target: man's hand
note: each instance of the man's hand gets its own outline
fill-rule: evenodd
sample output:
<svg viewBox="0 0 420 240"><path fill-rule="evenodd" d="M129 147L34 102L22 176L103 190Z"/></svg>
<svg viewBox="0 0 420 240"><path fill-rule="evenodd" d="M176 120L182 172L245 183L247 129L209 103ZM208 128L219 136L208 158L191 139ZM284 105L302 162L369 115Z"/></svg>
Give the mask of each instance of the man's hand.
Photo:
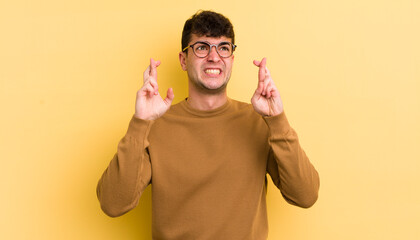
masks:
<svg viewBox="0 0 420 240"><path fill-rule="evenodd" d="M160 61L156 61L150 58L150 64L144 73L143 78L144 80L143 85L139 91L138 89L135 107L135 117L146 120L153 120L158 118L164 114L170 107L173 99L174 99L174 94L172 88L168 89L166 98L163 100L158 91L157 76L157 72L156 68L160 65Z"/></svg>
<svg viewBox="0 0 420 240"><path fill-rule="evenodd" d="M263 116L274 116L283 113L283 104L278 91L271 77L268 69L266 66L266 58L264 58L260 61L254 60L253 62L255 66L259 67L258 82L258 86L251 100L254 110L258 113Z"/></svg>

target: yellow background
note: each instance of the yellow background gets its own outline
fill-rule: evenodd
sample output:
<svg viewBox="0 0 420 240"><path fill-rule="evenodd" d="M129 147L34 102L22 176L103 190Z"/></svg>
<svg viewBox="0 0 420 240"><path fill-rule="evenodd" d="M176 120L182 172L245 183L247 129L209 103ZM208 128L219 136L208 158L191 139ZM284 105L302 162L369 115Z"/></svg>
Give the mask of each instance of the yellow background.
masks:
<svg viewBox="0 0 420 240"><path fill-rule="evenodd" d="M225 14L234 24L238 48L236 52L233 72L228 91L229 97L248 102L256 86L257 68L252 65L252 59L268 58L268 66L281 93L289 120L298 133L303 147L322 177L319 201L309 210L287 205L271 181L268 189L269 239L307 240L404 239L420 239L419 221L420 213L420 155L419 151L420 139L420 0L334 0L228 1L224 0L204 1L60 1L50 0L28 1L0 1L0 156L0 239L151 239L151 194L148 188L136 209L122 217L113 219L106 216L100 210L95 191L97 181L111 159L134 111L135 95L150 57L162 60L158 73L161 95L170 86L174 88L177 103L187 96L186 74L181 70L178 60L182 27L186 19L200 9L211 9Z"/></svg>

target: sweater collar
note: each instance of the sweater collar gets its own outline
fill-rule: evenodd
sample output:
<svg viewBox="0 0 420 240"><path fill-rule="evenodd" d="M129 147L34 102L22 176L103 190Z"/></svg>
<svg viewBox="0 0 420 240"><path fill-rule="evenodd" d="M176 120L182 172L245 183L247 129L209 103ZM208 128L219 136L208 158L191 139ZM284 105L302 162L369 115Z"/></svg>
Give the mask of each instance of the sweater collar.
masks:
<svg viewBox="0 0 420 240"><path fill-rule="evenodd" d="M221 106L215 109L207 111L204 111L193 108L189 105L186 97L181 103L182 108L187 112L192 115L199 117L211 117L220 115L228 111L232 101L230 98L227 98L227 101Z"/></svg>

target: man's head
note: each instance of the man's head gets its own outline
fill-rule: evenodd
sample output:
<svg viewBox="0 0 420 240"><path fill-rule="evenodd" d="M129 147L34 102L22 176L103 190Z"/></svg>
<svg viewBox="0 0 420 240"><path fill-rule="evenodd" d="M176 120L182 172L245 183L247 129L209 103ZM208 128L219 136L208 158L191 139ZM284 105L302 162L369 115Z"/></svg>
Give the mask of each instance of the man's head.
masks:
<svg viewBox="0 0 420 240"><path fill-rule="evenodd" d="M192 91L213 94L219 94L224 93L228 82L230 78L234 56L232 55L234 48L234 34L233 27L229 19L218 13L207 11L202 11L197 13L187 20L184 26L182 37L182 50L179 54L180 62L183 70L187 71L190 85L190 95Z"/></svg>
<svg viewBox="0 0 420 240"><path fill-rule="evenodd" d="M229 19L218 13L210 11L199 11L186 21L183 29L181 42L182 44L181 49L185 49L191 41L192 34L199 36L204 36L217 38L223 36L231 39L231 41L234 45L235 39L233 27Z"/></svg>

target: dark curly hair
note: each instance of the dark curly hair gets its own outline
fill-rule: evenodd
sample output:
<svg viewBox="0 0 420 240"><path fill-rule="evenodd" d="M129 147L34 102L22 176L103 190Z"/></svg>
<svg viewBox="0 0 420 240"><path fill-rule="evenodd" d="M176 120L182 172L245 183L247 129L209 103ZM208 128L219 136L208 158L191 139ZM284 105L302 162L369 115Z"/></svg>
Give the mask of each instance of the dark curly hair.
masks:
<svg viewBox="0 0 420 240"><path fill-rule="evenodd" d="M222 37L222 36L233 39L232 40L233 45L235 43L233 26L229 19L221 14L211 11L199 11L186 21L182 32L181 49L187 47L191 39L191 35L195 34L199 36L216 37Z"/></svg>

